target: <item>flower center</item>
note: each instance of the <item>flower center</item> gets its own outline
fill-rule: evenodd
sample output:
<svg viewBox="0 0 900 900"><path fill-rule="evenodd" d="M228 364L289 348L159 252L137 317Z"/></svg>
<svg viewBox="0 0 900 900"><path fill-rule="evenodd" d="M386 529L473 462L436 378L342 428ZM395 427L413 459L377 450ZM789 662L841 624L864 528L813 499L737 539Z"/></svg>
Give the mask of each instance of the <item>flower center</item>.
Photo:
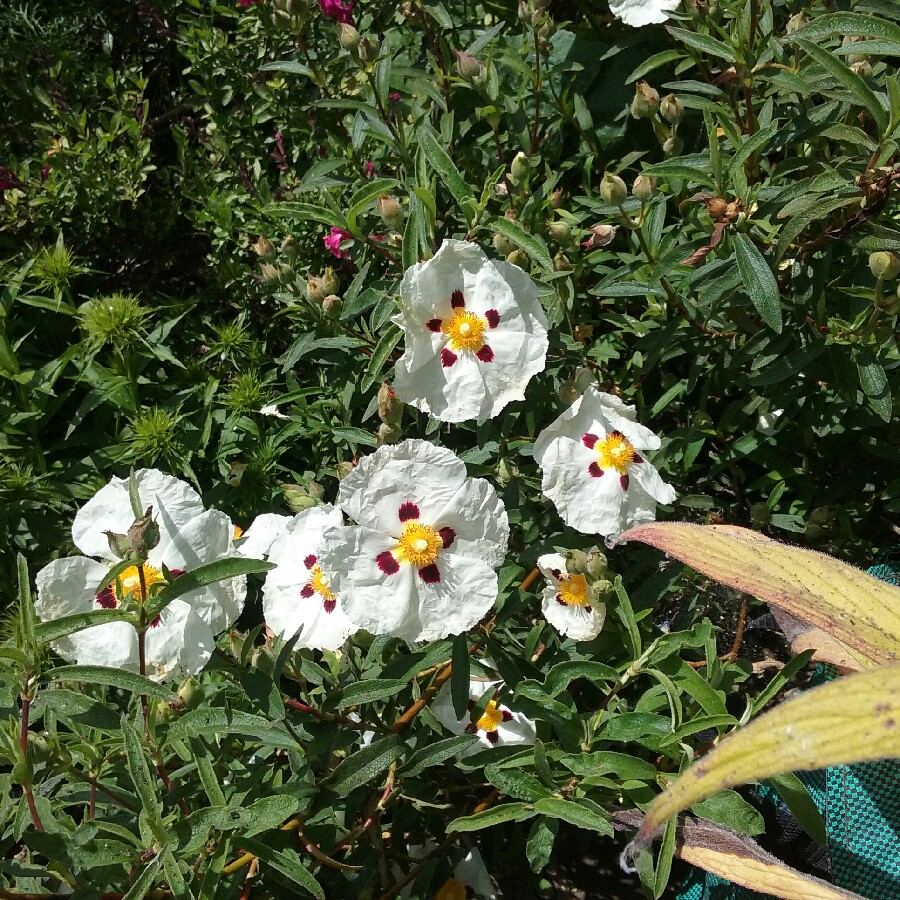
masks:
<svg viewBox="0 0 900 900"><path fill-rule="evenodd" d="M488 326L487 321L479 315L461 308L456 308L451 317L442 323L441 330L448 336L450 345L454 351L479 351L484 345L484 333Z"/></svg>
<svg viewBox="0 0 900 900"><path fill-rule="evenodd" d="M140 600L141 594L140 574L138 567L132 566L127 568L119 575L118 580L121 586L123 594L126 598L130 596ZM160 571L144 563L143 567L145 587L149 598L151 585L166 581Z"/></svg>
<svg viewBox="0 0 900 900"><path fill-rule="evenodd" d="M476 722L476 728L482 731L489 732L496 732L499 726L504 720L504 716L502 711L494 700L488 701L488 703L482 715Z"/></svg>
<svg viewBox="0 0 900 900"><path fill-rule="evenodd" d="M575 574L561 580L559 584L557 597L559 601L568 606L586 607L590 605L590 598L587 586L586 577L582 574Z"/></svg>
<svg viewBox="0 0 900 900"><path fill-rule="evenodd" d="M630 464L635 461L636 455L635 449L629 440L619 432L613 431L604 439L596 443L595 447L600 457L600 466L604 469L615 469L619 475L625 475Z"/></svg>
<svg viewBox="0 0 900 900"><path fill-rule="evenodd" d="M400 561L407 562L419 569L432 565L436 560L444 544L442 537L434 528L416 521L410 521L405 524L396 549L395 554Z"/></svg>
<svg viewBox="0 0 900 900"><path fill-rule="evenodd" d="M469 895L465 886L454 878L449 878L434 896L434 900L465 900Z"/></svg>
<svg viewBox="0 0 900 900"><path fill-rule="evenodd" d="M320 565L314 565L311 571L311 576L308 583L314 592L319 595L326 601L331 601L335 599L334 593L330 590L329 586L330 582L327 576L323 575Z"/></svg>

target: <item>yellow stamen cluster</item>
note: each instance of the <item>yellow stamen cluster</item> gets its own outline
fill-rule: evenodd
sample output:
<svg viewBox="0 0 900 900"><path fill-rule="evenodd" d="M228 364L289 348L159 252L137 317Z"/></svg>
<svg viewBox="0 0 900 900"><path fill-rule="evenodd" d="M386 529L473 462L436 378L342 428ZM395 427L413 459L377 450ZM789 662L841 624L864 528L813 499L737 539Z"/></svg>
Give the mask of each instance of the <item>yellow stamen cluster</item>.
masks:
<svg viewBox="0 0 900 900"><path fill-rule="evenodd" d="M614 469L621 475L626 474L628 467L634 460L636 453L635 449L629 440L622 433L614 432L595 444L595 450L599 453L601 469Z"/></svg>
<svg viewBox="0 0 900 900"><path fill-rule="evenodd" d="M467 896L466 887L454 878L449 878L434 895L434 900L466 900Z"/></svg>
<svg viewBox="0 0 900 900"><path fill-rule="evenodd" d="M430 526L414 521L405 524L394 553L399 562L407 562L419 569L434 564L443 546L443 540L436 530Z"/></svg>
<svg viewBox="0 0 900 900"><path fill-rule="evenodd" d="M488 326L486 320L478 314L459 308L454 310L452 316L444 321L441 326L442 330L449 338L449 344L454 351L480 351L484 344L484 334Z"/></svg>
<svg viewBox="0 0 900 900"><path fill-rule="evenodd" d="M494 700L488 701L488 703L481 717L477 720L476 725L477 729L487 732L493 732L497 730L499 726L503 721L503 713Z"/></svg>
<svg viewBox="0 0 900 900"><path fill-rule="evenodd" d="M132 566L127 568L117 577L123 596L127 599L129 595L141 601L140 575L138 567ZM166 581L160 571L144 563L143 568L145 589L149 598L151 585Z"/></svg>
<svg viewBox="0 0 900 900"><path fill-rule="evenodd" d="M329 589L329 580L323 573L320 566L316 563L311 570L311 576L308 585L315 593L319 595L326 601L330 601L335 599L335 594Z"/></svg>
<svg viewBox="0 0 900 900"><path fill-rule="evenodd" d="M585 575L581 574L575 574L567 577L559 582L558 591L558 599L567 606L585 607L592 605Z"/></svg>

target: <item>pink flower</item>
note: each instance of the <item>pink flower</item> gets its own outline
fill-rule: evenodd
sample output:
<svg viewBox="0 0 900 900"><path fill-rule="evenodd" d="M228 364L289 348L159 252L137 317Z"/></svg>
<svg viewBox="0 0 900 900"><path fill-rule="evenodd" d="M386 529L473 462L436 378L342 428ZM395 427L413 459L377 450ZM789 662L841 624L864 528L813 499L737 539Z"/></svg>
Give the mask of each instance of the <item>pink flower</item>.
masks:
<svg viewBox="0 0 900 900"><path fill-rule="evenodd" d="M369 178L373 177L375 174L375 166L373 162L367 161L364 165L364 177Z"/></svg>
<svg viewBox="0 0 900 900"><path fill-rule="evenodd" d="M338 23L345 24L353 24L352 11L355 4L355 0L350 0L346 5L340 0L319 0L320 9L325 16L335 19Z"/></svg>
<svg viewBox="0 0 900 900"><path fill-rule="evenodd" d="M347 258L347 253L341 249L341 242L346 239L352 239L353 235L340 228L332 226L329 234L323 237L323 243L333 256L339 259Z"/></svg>
<svg viewBox="0 0 900 900"><path fill-rule="evenodd" d="M241 8L246 9L253 5L259 4L262 0L238 0L238 4Z"/></svg>

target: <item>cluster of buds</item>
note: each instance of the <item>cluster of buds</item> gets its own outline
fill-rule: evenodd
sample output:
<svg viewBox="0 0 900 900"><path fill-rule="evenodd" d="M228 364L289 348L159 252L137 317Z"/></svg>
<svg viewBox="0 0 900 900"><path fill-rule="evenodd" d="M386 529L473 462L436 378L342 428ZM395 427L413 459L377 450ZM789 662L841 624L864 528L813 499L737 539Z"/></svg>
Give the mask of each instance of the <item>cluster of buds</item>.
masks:
<svg viewBox="0 0 900 900"><path fill-rule="evenodd" d="M631 113L634 118L651 120L655 133L665 153L670 156L679 154L683 148L683 141L677 136L677 130L684 113L684 105L672 92L661 99L657 90L644 81L639 81L636 85L635 94L630 107Z"/></svg>
<svg viewBox="0 0 900 900"><path fill-rule="evenodd" d="M869 254L869 267L876 279L876 284L873 298L873 302L877 310L891 316L900 314L900 285L898 285L896 293L885 294L883 288L883 282L897 278L900 273L900 255L893 251L879 251Z"/></svg>
<svg viewBox="0 0 900 900"><path fill-rule="evenodd" d="M318 276L311 274L307 276L306 287L306 294L308 299L312 304L320 306L325 313L332 318L338 318L342 309L342 301L337 292L339 288L339 279L333 268L329 266Z"/></svg>
<svg viewBox="0 0 900 900"><path fill-rule="evenodd" d="M283 286L291 290L296 280L296 274L290 262L295 259L299 251L296 241L292 236L288 235L283 240L278 250L266 236L261 236L251 245L251 249L260 260L260 276L264 284L273 287Z"/></svg>
<svg viewBox="0 0 900 900"><path fill-rule="evenodd" d="M124 535L110 531L104 531L111 552L120 560L131 559L138 559L145 560L152 549L158 545L160 538L160 530L153 518L153 507L149 506L143 514L135 519Z"/></svg>
<svg viewBox="0 0 900 900"><path fill-rule="evenodd" d="M324 489L317 483L311 479L302 484L285 483L280 486L287 507L295 514L322 503L324 496Z"/></svg>
<svg viewBox="0 0 900 900"><path fill-rule="evenodd" d="M377 397L377 408L378 416L381 421L376 437L379 445L397 443L402 437L402 429L401 425L403 412L403 403L398 399L390 382L386 380L382 382Z"/></svg>
<svg viewBox="0 0 900 900"><path fill-rule="evenodd" d="M309 5L307 0L274 0L272 7L273 22L277 27L297 33L301 32L307 22L309 14Z"/></svg>
<svg viewBox="0 0 900 900"><path fill-rule="evenodd" d="M575 575L584 575L587 582L592 589L594 596L599 599L613 592L614 574L609 570L607 556L595 546L587 550L568 550L565 555L566 561L566 570L570 576Z"/></svg>

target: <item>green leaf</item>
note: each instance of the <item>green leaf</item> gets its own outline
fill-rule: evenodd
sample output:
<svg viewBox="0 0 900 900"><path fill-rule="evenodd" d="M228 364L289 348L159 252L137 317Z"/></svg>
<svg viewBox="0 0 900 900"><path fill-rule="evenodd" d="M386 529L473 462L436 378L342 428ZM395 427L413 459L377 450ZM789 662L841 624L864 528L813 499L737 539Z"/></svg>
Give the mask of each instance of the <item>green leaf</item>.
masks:
<svg viewBox="0 0 900 900"><path fill-rule="evenodd" d="M135 729L123 714L121 724L127 761L127 766L146 820L157 842L161 845L166 845L169 840L161 818L162 804L156 796L156 783L148 765L145 750Z"/></svg>
<svg viewBox="0 0 900 900"><path fill-rule="evenodd" d="M360 428L352 426L344 426L332 428L332 436L340 440L350 443L374 448L377 447L377 439L372 433Z"/></svg>
<svg viewBox="0 0 900 900"><path fill-rule="evenodd" d="M793 39L806 39L827 36L831 34L880 37L890 41L900 42L900 26L880 18L859 13L839 12L819 16L813 19L799 32L794 35Z"/></svg>
<svg viewBox="0 0 900 900"><path fill-rule="evenodd" d="M642 78L650 72L662 66L685 58L686 54L680 50L667 50L656 54L645 60L634 69L626 79L624 83L629 84Z"/></svg>
<svg viewBox="0 0 900 900"><path fill-rule="evenodd" d="M708 35L690 31L673 26L667 26L666 30L677 40L703 52L720 58L732 65L735 61L735 57L732 49L722 42Z"/></svg>
<svg viewBox="0 0 900 900"><path fill-rule="evenodd" d="M618 672L608 665L590 660L569 660L555 665L548 671L544 684L545 690L551 697L555 697L569 686L572 681L583 678L595 683L602 681L616 682L619 678Z"/></svg>
<svg viewBox="0 0 900 900"><path fill-rule="evenodd" d="M55 668L45 673L44 678L49 681L82 681L110 686L133 693L163 700L170 703L178 702L177 696L162 686L143 676L124 670L92 665L68 665Z"/></svg>
<svg viewBox="0 0 900 900"><path fill-rule="evenodd" d="M883 135L886 130L888 122L887 112L874 93L863 78L853 71L834 55L820 46L802 38L796 38L796 43L826 71L855 97L859 104L871 114L877 125L879 134Z"/></svg>
<svg viewBox="0 0 900 900"><path fill-rule="evenodd" d="M501 768L494 763L485 767L484 773L486 778L502 793L515 799L532 802L551 796L551 792L535 777L519 769L511 768Z"/></svg>
<svg viewBox="0 0 900 900"><path fill-rule="evenodd" d="M133 515L136 519L140 519L144 515L144 510L140 497L134 470L132 467L129 476L129 499Z"/></svg>
<svg viewBox="0 0 900 900"><path fill-rule="evenodd" d="M468 832L475 831L512 821L522 821L535 816L535 811L531 804L522 802L513 802L493 807L472 815L455 819L446 828L446 832Z"/></svg>
<svg viewBox="0 0 900 900"><path fill-rule="evenodd" d="M270 71L294 74L312 75L311 71L307 65L295 60L284 60L282 61L275 61L262 64L259 68L260 71Z"/></svg>
<svg viewBox="0 0 900 900"><path fill-rule="evenodd" d="M597 832L607 836L613 836L613 829L603 809L597 804L585 798L579 798L568 800L555 797L549 797L537 801L534 806L535 811L544 815L560 819L580 828Z"/></svg>
<svg viewBox="0 0 900 900"><path fill-rule="evenodd" d="M19 618L20 618L23 639L27 646L33 648L37 646L35 612L32 598L27 561L20 552L16 557L18 588Z"/></svg>
<svg viewBox="0 0 900 900"><path fill-rule="evenodd" d="M501 217L493 219L487 223L487 227L493 232L501 234L526 252L540 267L549 272L553 271L553 264L546 244L542 238L528 233L520 225L505 218Z"/></svg>
<svg viewBox="0 0 900 900"><path fill-rule="evenodd" d="M188 738L188 742L193 758L197 765L198 774L200 781L212 807L225 807L226 799L215 771L210 752L205 743L197 737Z"/></svg>
<svg viewBox="0 0 900 900"><path fill-rule="evenodd" d="M307 863L293 848L275 849L265 842L250 838L242 838L240 844L242 848L258 857L262 861L275 869L298 886L320 900L325 900L325 894L323 889L316 879L308 872Z"/></svg>
<svg viewBox="0 0 900 900"><path fill-rule="evenodd" d="M183 715L170 726L168 733L169 739L186 739L191 736L203 734L235 734L246 735L253 743L293 750L297 749L298 745L294 737L284 728L273 725L263 717L241 711L218 708L207 707L194 710Z"/></svg>
<svg viewBox="0 0 900 900"><path fill-rule="evenodd" d="M99 609L84 613L79 613L48 621L38 624L34 631L34 636L37 641L43 643L48 643L93 626L127 620L130 616L124 609Z"/></svg>
<svg viewBox="0 0 900 900"><path fill-rule="evenodd" d="M143 899L152 886L162 863L162 854L157 854L147 865L132 884L127 893L122 896L122 900L143 900Z"/></svg>
<svg viewBox="0 0 900 900"><path fill-rule="evenodd" d="M643 170L643 174L659 178L679 178L689 182L700 184L716 191L716 184L714 178L700 167L674 159L674 160L661 163L651 166ZM710 166L710 160L706 160L704 168Z"/></svg>
<svg viewBox="0 0 900 900"><path fill-rule="evenodd" d="M761 814L748 802L736 792L732 790L725 790L691 806L691 811L698 816L728 827L735 831L753 836L765 832L765 823Z"/></svg>
<svg viewBox="0 0 900 900"><path fill-rule="evenodd" d="M463 734L438 741L434 743L429 742L413 754L403 765L400 770L404 776L409 777L415 776L428 768L439 764L455 756L470 747L479 740L476 734Z"/></svg>
<svg viewBox="0 0 900 900"><path fill-rule="evenodd" d="M451 699L456 717L461 721L466 718L468 710L470 679L470 661L467 638L464 634L455 637L453 641L451 658L452 664L450 684Z"/></svg>
<svg viewBox="0 0 900 900"><path fill-rule="evenodd" d="M827 831L824 819L809 791L802 781L794 773L784 773L765 780L765 784L769 785L775 790L807 834L817 843L822 846L827 846Z"/></svg>
<svg viewBox="0 0 900 900"><path fill-rule="evenodd" d="M360 389L364 391L368 390L381 375L385 362L398 343L403 333L396 325L391 325L381 336L366 368L366 374L362 381Z"/></svg>
<svg viewBox="0 0 900 900"><path fill-rule="evenodd" d="M161 854L163 861L163 867L165 876L173 895L177 900L192 897L188 890L184 877L170 848L166 847Z"/></svg>
<svg viewBox="0 0 900 900"><path fill-rule="evenodd" d="M399 758L405 746L397 734L392 734L373 742L370 746L354 753L342 761L323 783L340 796L347 796L354 790L373 781L393 763Z"/></svg>
<svg viewBox="0 0 900 900"><path fill-rule="evenodd" d="M667 825L661 843L655 872L653 896L655 900L659 900L665 892L671 873L672 861L674 857L677 832L677 824L675 820L671 820Z"/></svg>
<svg viewBox="0 0 900 900"><path fill-rule="evenodd" d="M398 182L394 179L378 178L369 181L353 194L347 204L349 208L346 217L349 232L358 233L357 220L359 216L378 195L388 193L396 187Z"/></svg>
<svg viewBox="0 0 900 900"><path fill-rule="evenodd" d="M438 175L441 181L449 191L468 219L468 201L474 200L471 190L445 149L439 138L431 128L422 126L417 132L418 141L429 163Z"/></svg>
<svg viewBox="0 0 900 900"><path fill-rule="evenodd" d="M533 872L539 873L545 868L549 860L559 825L557 819L539 817L534 821L529 833L526 845L526 856Z"/></svg>
<svg viewBox="0 0 900 900"><path fill-rule="evenodd" d="M397 696L405 687L407 682L402 679L371 679L350 684L344 690L338 704L338 709L344 709L350 706L362 704Z"/></svg>
<svg viewBox="0 0 900 900"><path fill-rule="evenodd" d="M743 285L753 304L767 325L777 333L781 333L783 327L780 294L777 282L768 263L761 253L746 235L738 233L733 236L736 258Z"/></svg>
<svg viewBox="0 0 900 900"><path fill-rule="evenodd" d="M765 128L761 129L745 141L737 150L728 167L729 178L732 180L742 172L743 167L749 158L771 142L773 138L777 135L781 128L780 123L774 122Z"/></svg>
<svg viewBox="0 0 900 900"><path fill-rule="evenodd" d="M347 223L345 217L328 208L306 203L283 202L268 207L263 211L267 214L275 216L291 217L301 221L313 221L347 230Z"/></svg>
<svg viewBox="0 0 900 900"><path fill-rule="evenodd" d="M890 422L892 413L892 399L890 385L884 369L872 351L865 347L856 347L855 357L861 386L871 406L880 417L886 422Z"/></svg>

